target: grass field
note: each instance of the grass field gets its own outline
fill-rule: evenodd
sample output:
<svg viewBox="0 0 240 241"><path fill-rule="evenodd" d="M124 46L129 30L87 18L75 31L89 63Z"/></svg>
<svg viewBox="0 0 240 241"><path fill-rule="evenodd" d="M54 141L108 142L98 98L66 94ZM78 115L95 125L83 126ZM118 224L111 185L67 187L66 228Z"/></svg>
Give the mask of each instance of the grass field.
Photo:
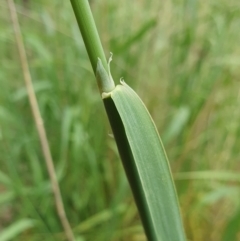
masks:
<svg viewBox="0 0 240 241"><path fill-rule="evenodd" d="M156 124L166 149L173 172L188 241L240 241L240 157L239 153L240 141L240 0L219 0L199 1L195 0L139 1L129 1L91 0L91 6L107 57L113 51L112 74L117 83L121 76L142 97ZM146 240L136 208L121 164L90 64L73 12L70 1L45 0L31 1L15 0L35 90L47 133L68 218L78 241L126 241L140 241ZM8 7L7 1L0 1L0 57L1 61L0 76L0 232L10 239L0 237L0 241L12 240L21 241L47 241L64 240L61 224L56 213L48 175L28 100Z"/></svg>

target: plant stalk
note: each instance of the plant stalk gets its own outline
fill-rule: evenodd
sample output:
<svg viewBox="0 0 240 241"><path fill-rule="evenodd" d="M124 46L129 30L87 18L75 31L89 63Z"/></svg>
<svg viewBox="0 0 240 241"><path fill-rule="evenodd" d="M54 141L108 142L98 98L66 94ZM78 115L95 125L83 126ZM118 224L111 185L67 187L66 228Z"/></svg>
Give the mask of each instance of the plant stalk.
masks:
<svg viewBox="0 0 240 241"><path fill-rule="evenodd" d="M73 233L66 215L61 195L60 188L58 183L54 166L50 149L42 117L40 112L39 107L33 86L26 53L22 35L14 2L13 0L8 0L8 2L11 18L13 25L17 46L18 50L25 83L31 108L39 138L46 164L48 173L50 178L51 187L52 189L55 202L56 210L64 230L65 235L68 241L74 241L75 239Z"/></svg>
<svg viewBox="0 0 240 241"><path fill-rule="evenodd" d="M70 0L77 20L83 39L90 59L94 74L96 75L97 64L98 58L100 58L105 69L108 73L108 66L102 45L98 33L92 14L89 4L88 0Z"/></svg>

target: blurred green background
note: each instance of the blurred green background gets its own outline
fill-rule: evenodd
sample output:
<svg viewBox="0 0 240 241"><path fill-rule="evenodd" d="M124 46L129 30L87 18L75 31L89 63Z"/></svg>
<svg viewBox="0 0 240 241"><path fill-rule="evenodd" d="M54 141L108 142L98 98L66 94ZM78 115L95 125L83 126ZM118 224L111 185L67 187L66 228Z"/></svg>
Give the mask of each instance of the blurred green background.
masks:
<svg viewBox="0 0 240 241"><path fill-rule="evenodd" d="M113 51L112 74L117 83L121 76L141 96L152 115L166 148L176 185L186 232L189 241L240 241L240 157L239 153L240 135L240 1L236 0L211 0L207 1L189 0L146 0L130 1L92 0L90 2L106 55ZM74 15L70 1L48 0L15 0L35 89L46 129L68 218L78 241L104 241L109 240L140 241L146 240L142 229L140 220L120 161L91 67ZM56 213L48 176L27 96L8 7L7 1L0 1L0 57L1 61L0 76L0 240L41 241L64 240L62 228ZM1 233L15 237L11 239L1 238Z"/></svg>

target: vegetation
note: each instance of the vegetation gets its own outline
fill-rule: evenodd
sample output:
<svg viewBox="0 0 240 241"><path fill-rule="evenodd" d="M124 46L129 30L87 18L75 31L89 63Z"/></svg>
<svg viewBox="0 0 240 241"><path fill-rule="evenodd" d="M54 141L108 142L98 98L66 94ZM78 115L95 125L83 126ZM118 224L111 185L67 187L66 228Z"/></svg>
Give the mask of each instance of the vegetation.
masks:
<svg viewBox="0 0 240 241"><path fill-rule="evenodd" d="M239 133L240 103L239 80L240 32L238 31L240 11L240 1L212 0L207 2L183 0L167 1L92 1L91 5L106 53L114 52L114 60L112 67L112 76L123 76L127 83L134 87L147 105L161 135L167 151L174 176L188 240L195 241L209 240L214 241L239 240L240 215L239 192ZM70 3L66 1L23 1L17 0L17 7L20 24L24 39L35 90L46 130L68 219L78 240L146 240L142 228L116 148L97 88L85 48L80 35ZM55 210L49 179L27 97L7 4L3 0L0 4L0 40L1 44L0 99L0 229L3 234L0 240L10 240L9 235L15 235L15 240L64 240L61 224Z"/></svg>
<svg viewBox="0 0 240 241"><path fill-rule="evenodd" d="M104 104L105 108L118 149L119 154L133 194L136 205L143 225L147 240L152 241L168 240L185 241L186 239L179 207L176 191L169 164L166 154L155 125L146 107L134 90L130 87L121 79L119 84L116 87L110 69L110 63L112 59L112 52L107 65L106 59L88 0L71 0L72 5L93 69Z"/></svg>

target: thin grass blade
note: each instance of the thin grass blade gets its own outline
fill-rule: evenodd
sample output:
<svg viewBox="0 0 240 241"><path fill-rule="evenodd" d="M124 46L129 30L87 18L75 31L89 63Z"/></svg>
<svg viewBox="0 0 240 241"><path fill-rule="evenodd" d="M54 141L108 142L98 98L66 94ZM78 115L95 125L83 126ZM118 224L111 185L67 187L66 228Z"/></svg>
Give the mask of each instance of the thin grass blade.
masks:
<svg viewBox="0 0 240 241"><path fill-rule="evenodd" d="M103 95L104 102L113 131L123 163L126 172L142 219L146 234L149 240L178 241L184 241L185 237L179 209L178 201L167 157L161 141L154 123L144 104L135 92L122 81L112 92Z"/></svg>

